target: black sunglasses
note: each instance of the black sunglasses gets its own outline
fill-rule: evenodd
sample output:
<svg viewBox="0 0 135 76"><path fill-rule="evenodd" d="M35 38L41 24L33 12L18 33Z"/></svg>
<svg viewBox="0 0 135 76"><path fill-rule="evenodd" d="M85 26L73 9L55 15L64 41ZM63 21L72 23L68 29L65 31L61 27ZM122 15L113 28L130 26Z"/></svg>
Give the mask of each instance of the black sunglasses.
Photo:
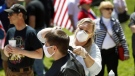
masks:
<svg viewBox="0 0 135 76"><path fill-rule="evenodd" d="M9 11L8 16L12 16L14 13L15 12L10 12Z"/></svg>
<svg viewBox="0 0 135 76"><path fill-rule="evenodd" d="M10 12L9 11L8 16L12 16L14 14L19 14L16 12Z"/></svg>
<svg viewBox="0 0 135 76"><path fill-rule="evenodd" d="M104 8L105 10L109 10L113 11L113 8Z"/></svg>

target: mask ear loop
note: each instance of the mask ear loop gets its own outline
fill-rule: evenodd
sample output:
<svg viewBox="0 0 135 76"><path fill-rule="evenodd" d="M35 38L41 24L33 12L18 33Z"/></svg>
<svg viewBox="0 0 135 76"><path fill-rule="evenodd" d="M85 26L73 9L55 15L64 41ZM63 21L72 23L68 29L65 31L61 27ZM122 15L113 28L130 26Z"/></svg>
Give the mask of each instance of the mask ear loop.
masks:
<svg viewBox="0 0 135 76"><path fill-rule="evenodd" d="M85 34L89 34L87 33L83 30L82 30Z"/></svg>
<svg viewBox="0 0 135 76"><path fill-rule="evenodd" d="M55 54L55 50L51 55L51 56ZM46 48L52 47L54 46L50 46Z"/></svg>

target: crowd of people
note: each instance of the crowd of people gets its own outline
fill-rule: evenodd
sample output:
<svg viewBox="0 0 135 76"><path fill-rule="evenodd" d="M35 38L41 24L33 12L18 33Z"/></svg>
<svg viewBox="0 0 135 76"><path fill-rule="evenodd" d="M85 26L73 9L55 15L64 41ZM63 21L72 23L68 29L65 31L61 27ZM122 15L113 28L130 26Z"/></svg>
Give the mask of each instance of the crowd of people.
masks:
<svg viewBox="0 0 135 76"><path fill-rule="evenodd" d="M118 76L118 70L119 58L118 53L117 46L120 45L124 48L124 60L129 60L129 51L126 39L121 24L125 22L130 19L129 26L133 34L132 39L133 57L135 58L135 48L133 47L135 44L134 40L135 36L134 34L135 30L135 13L131 14L131 17L128 13L127 5L125 0L113 0L113 2L109 1L100 1L98 8L100 14L99 18L93 11L91 7L93 6L93 0L67 0L68 8L68 15L72 25L73 29L73 35L69 36L59 27L53 26L54 8L53 4L54 0L23 0L25 3L25 5L19 4L20 0L1 0L0 5L0 52L1 54L0 67L3 67L6 76L104 76L105 65L107 69L108 74L112 70L116 76ZM52 66L47 70L45 70L45 66L43 62L44 57L53 58ZM134 61L135 64L135 59Z"/></svg>

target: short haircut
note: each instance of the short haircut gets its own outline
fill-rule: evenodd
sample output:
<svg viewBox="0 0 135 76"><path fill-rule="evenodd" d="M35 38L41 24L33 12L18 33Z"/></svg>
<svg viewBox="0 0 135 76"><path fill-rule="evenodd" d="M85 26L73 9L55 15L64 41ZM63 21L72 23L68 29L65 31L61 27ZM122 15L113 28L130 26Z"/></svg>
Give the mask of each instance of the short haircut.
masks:
<svg viewBox="0 0 135 76"><path fill-rule="evenodd" d="M110 6L113 8L114 8L114 5L109 1L102 1L99 6L99 10L102 11L100 10L107 7Z"/></svg>
<svg viewBox="0 0 135 76"><path fill-rule="evenodd" d="M52 31L47 33L45 36L47 42L52 46L53 46L53 45L57 47L60 52L65 55L66 53L67 55L68 50L67 52L69 45L69 37L63 30L59 29L54 29L56 30L52 30Z"/></svg>
<svg viewBox="0 0 135 76"><path fill-rule="evenodd" d="M94 20L93 20L90 18L84 18L80 20L79 20L77 24L77 27L86 22L90 23L91 25L92 23L93 29L93 34L95 31L95 24Z"/></svg>

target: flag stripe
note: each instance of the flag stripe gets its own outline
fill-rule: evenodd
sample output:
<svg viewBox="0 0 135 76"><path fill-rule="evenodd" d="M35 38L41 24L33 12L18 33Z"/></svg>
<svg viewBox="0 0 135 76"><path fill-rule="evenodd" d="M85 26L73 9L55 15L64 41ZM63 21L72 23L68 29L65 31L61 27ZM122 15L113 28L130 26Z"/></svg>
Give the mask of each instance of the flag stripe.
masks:
<svg viewBox="0 0 135 76"><path fill-rule="evenodd" d="M59 26L63 28L65 28L71 31L73 31L73 27L71 26L71 22L68 15L68 11L67 2L69 0L54 0L54 11L55 9L54 20L53 18L54 25Z"/></svg>
<svg viewBox="0 0 135 76"><path fill-rule="evenodd" d="M67 28L66 25L67 27L68 19L67 21L68 17L66 14L66 11L65 14L63 17L64 17L62 22L62 26L63 28Z"/></svg>
<svg viewBox="0 0 135 76"><path fill-rule="evenodd" d="M65 16L67 11L67 7L65 5L66 2L64 2L62 7L63 7L61 10L59 21L61 26L62 25L61 28L63 25L61 24L63 23L64 19L64 15ZM65 25L64 24L64 26L65 26ZM65 27L63 27L63 28L64 28Z"/></svg>
<svg viewBox="0 0 135 76"><path fill-rule="evenodd" d="M1 28L4 32L4 38L0 40L0 48L3 49L4 49L4 45L5 41L6 33L3 27L3 25L0 19L0 28L1 26L0 30Z"/></svg>
<svg viewBox="0 0 135 76"><path fill-rule="evenodd" d="M65 11L63 7L64 4L65 6L65 0L61 0L60 6L58 7L60 7L59 11L61 11L57 13L59 13L59 17L57 21L58 23L58 25L63 26L61 25L62 19L62 17L65 15L63 15Z"/></svg>
<svg viewBox="0 0 135 76"><path fill-rule="evenodd" d="M59 12L58 13L60 2L60 0L56 0L56 4L55 2L54 7L58 7L54 9L56 10L55 11L54 22L58 27L59 25L57 23Z"/></svg>

